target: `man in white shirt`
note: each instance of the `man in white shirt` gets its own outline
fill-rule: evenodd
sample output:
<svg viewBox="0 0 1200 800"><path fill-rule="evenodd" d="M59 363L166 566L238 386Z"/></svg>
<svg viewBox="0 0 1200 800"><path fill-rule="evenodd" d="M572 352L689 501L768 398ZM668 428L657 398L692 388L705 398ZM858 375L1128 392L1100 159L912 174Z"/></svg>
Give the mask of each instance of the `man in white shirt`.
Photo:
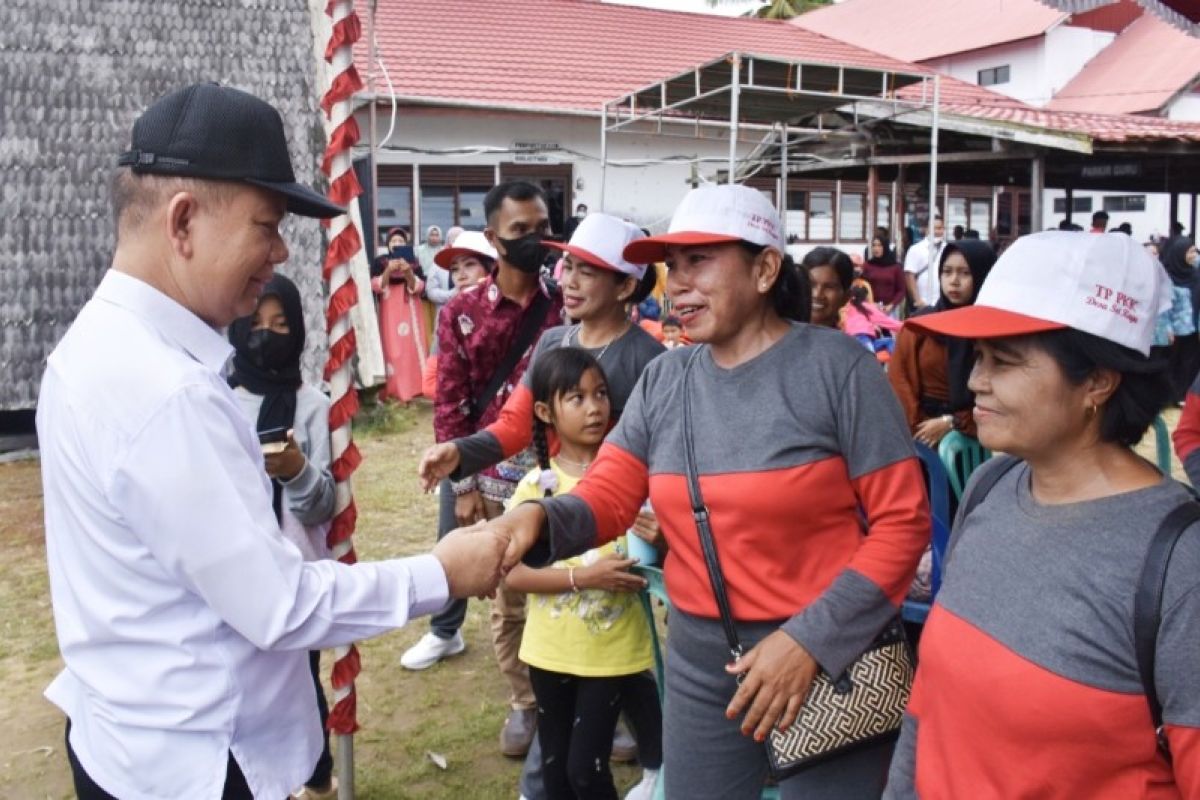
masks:
<svg viewBox="0 0 1200 800"><path fill-rule="evenodd" d="M944 221L939 217L934 217L933 226L933 236L914 244L905 255L904 270L907 288L914 310L937 303L940 295L939 264L942 251L945 245L944 234Z"/></svg>
<svg viewBox="0 0 1200 800"><path fill-rule="evenodd" d="M447 599L494 592L506 541L477 529L443 539L428 556L348 566L331 561L308 562L279 532L259 444L221 373L233 350L217 329L254 310L261 289L289 254L278 227L286 211L318 218L344 212L294 179L281 119L268 103L230 88L204 83L173 92L152 105L134 125L131 150L121 156L112 189L119 236L111 269L48 361L38 409L51 596L64 668L45 693L68 717L68 755L79 797L131 800L171 798L283 798L308 777L321 749L315 694L306 653L385 633L444 605Z"/></svg>

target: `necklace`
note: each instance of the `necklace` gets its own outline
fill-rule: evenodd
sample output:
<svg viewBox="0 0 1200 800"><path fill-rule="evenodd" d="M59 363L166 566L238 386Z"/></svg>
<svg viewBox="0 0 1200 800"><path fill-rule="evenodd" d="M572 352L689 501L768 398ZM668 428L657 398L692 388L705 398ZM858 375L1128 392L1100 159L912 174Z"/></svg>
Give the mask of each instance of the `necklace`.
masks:
<svg viewBox="0 0 1200 800"><path fill-rule="evenodd" d="M611 345L623 335L629 328L628 321L625 326L605 344L596 357L597 362L601 362L605 354ZM574 337L574 345L586 350L592 349L583 346L579 341L579 330L581 326L574 326L568 330L564 343L568 346L572 345L571 337Z"/></svg>
<svg viewBox="0 0 1200 800"><path fill-rule="evenodd" d="M591 462L581 462L573 461L564 457L560 454L555 457L557 461L577 468L584 472L589 467Z"/></svg>

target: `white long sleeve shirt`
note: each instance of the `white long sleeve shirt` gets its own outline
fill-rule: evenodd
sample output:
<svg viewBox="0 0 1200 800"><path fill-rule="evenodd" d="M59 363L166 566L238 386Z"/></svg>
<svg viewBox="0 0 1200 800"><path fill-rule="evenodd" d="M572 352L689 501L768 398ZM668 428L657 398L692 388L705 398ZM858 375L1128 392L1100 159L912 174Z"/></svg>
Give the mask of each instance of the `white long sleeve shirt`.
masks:
<svg viewBox="0 0 1200 800"><path fill-rule="evenodd" d="M297 548L279 535L257 438L220 373L232 350L224 338L170 298L126 274L110 271L48 361L38 408L51 597L64 668L45 693L72 720L71 743L85 771L106 791L125 800L221 797L229 752L237 760L255 797L282 798L309 776L321 748L316 702L305 652L378 635L443 606L448 596L444 571L433 556L348 566L331 561L304 562Z"/></svg>

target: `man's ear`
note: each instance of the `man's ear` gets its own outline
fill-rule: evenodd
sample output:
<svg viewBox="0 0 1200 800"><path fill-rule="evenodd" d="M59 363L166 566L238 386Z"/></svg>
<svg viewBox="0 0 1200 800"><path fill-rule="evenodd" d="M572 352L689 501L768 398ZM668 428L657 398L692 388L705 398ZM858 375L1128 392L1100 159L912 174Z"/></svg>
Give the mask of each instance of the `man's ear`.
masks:
<svg viewBox="0 0 1200 800"><path fill-rule="evenodd" d="M193 257L197 218L199 211L199 203L197 198L192 192L180 191L171 197L167 205L165 222L172 251L179 257L187 259Z"/></svg>

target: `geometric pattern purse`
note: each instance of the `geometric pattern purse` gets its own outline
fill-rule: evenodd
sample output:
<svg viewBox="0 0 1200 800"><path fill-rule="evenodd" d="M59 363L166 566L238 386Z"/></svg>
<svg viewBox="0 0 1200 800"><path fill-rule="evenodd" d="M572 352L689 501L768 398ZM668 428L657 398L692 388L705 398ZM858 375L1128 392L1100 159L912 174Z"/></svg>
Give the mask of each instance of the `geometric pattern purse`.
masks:
<svg viewBox="0 0 1200 800"><path fill-rule="evenodd" d="M821 669L814 679L796 722L783 732L773 728L765 743L771 776L780 781L812 765L869 744L897 738L913 682L914 660L899 617L893 620L858 659L836 681ZM689 357L683 375L683 439L690 500L699 538L729 648L736 663L744 653L733 620L707 508L702 499L695 456L690 395L688 385L692 364L702 347L696 347Z"/></svg>

